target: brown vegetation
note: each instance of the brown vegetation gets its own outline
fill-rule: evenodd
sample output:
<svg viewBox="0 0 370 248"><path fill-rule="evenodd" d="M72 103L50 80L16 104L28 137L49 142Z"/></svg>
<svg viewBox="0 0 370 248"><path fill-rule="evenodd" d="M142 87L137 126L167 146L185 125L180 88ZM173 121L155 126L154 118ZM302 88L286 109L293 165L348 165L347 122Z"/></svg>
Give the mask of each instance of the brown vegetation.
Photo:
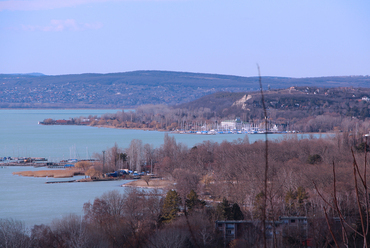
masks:
<svg viewBox="0 0 370 248"><path fill-rule="evenodd" d="M276 125L280 131L321 132L335 131L352 132L370 128L370 88L348 88L344 87L334 88L304 87L292 87L289 89L265 91L265 97L268 125L272 126ZM75 118L68 120L57 120L45 119L44 124L55 124L59 121L65 124L98 126L133 129L158 130L164 131L185 130L197 131L206 126L210 129L216 129L220 124L222 120L240 117L241 121L256 125L264 121L264 111L261 102L261 96L259 92L239 93L220 92L177 106L155 105L143 105L138 107L135 112L127 112L121 111L114 114L105 114L100 117L94 116Z"/></svg>
<svg viewBox="0 0 370 248"><path fill-rule="evenodd" d="M13 172L14 175L26 176L31 177L49 177L60 178L73 177L74 175L78 175L82 173L78 170L72 169L66 169L64 170L47 170L31 171L27 171Z"/></svg>
<svg viewBox="0 0 370 248"><path fill-rule="evenodd" d="M121 186L127 187L131 187L148 188L169 188L173 187L173 181L158 179L151 179L148 184L145 180L137 180L126 183Z"/></svg>
<svg viewBox="0 0 370 248"><path fill-rule="evenodd" d="M369 226L367 184L370 179L368 174L364 173L367 163L366 155L369 147L365 138L360 133L342 133L330 138L319 138L299 139L295 135L276 141L268 141L268 165L267 182L265 186L265 143L261 141L249 144L247 139L230 142L215 143L207 141L190 148L176 142L174 138L166 135L162 146L151 151L150 156L145 156L143 144L135 141L126 151L125 162L118 159L125 150L115 147L105 153L106 168L116 169L122 166L130 166L134 169L147 170L152 160L154 173L158 176L174 182L164 198L162 192L146 192L131 188L124 196L112 191L84 205L85 214L84 219L70 217L54 222L52 226L34 227L34 239L38 242L60 242L59 247L72 247L65 242L80 242L87 246L91 245L90 241L101 247L224 247L230 240L223 240L215 227L215 220L248 220L251 225L237 240L229 244L235 246L239 245L253 247L262 247L261 222L265 213L267 223L280 223L275 225L270 225L268 241L265 247L305 247L308 236L312 247L334 247L336 242L339 247L363 247L369 237ZM280 216L303 217L307 220L307 231L296 229L281 230ZM133 185L148 186L144 180L137 180ZM155 181L162 181L151 179L148 183L153 187ZM337 220L342 220L347 223L341 226ZM76 230L70 235L67 230ZM333 174L333 163L336 169ZM345 234L346 238L340 239Z"/></svg>

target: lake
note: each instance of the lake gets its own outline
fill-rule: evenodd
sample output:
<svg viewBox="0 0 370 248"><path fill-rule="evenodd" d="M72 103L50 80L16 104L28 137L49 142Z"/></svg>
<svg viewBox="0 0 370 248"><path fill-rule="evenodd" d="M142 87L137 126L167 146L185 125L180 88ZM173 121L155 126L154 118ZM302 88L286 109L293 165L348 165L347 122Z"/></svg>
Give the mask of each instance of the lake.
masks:
<svg viewBox="0 0 370 248"><path fill-rule="evenodd" d="M25 157L44 157L51 161L57 161L70 158L89 158L95 153L99 153L117 144L120 148L127 148L132 139L140 139L145 143L151 144L155 147L159 147L163 142L165 132L104 128L84 126L50 126L38 125L38 121L48 118L59 119L67 119L74 117L93 115L100 115L106 113L114 113L120 110L93 110L89 109L83 110L37 110L11 109L9 110L0 110L0 156ZM45 182L56 179L14 176L11 172L27 170L37 170L41 168L17 167L0 168L0 218L12 218L23 221L29 227L35 224L48 224L55 218L60 218L67 214L72 213L82 215L83 204L88 201L92 201L106 192L115 189L125 193L126 188L120 187L125 181L78 183L69 183L47 184ZM176 141L191 147L206 140L211 140L215 142L232 141L245 136L238 134L208 135L184 134L168 134L175 137ZM250 142L262 139L266 136L259 134L249 135ZM281 138L286 135L272 134L269 139Z"/></svg>
<svg viewBox="0 0 370 248"><path fill-rule="evenodd" d="M46 168L39 168L15 166L16 167L8 166L10 167L0 168L0 218L11 218L23 221L28 228L36 224L49 224L53 219L62 217L71 213L83 215L83 204L89 201L93 202L95 198L100 196L105 192L113 190L117 190L123 193L127 188L119 186L130 181L126 180L97 182L71 183L66 183L46 184L47 181L68 180L72 180L69 178L58 179L50 178L45 178L24 177L11 174L16 171L33 170L43 170ZM79 179L80 177L75 178L73 179Z"/></svg>
<svg viewBox="0 0 370 248"><path fill-rule="evenodd" d="M76 158L80 159L92 157L94 153L100 153L104 150L113 147L115 143L122 148L127 148L132 139L139 139L146 143L152 144L155 147L159 147L163 142L165 132L124 129L102 128L86 126L80 126L74 125L70 126L60 125L40 125L37 123L47 118L60 119L68 119L72 117L95 115L99 116L105 113L115 113L121 110L93 110L89 109L83 110L43 110L38 110L11 109L7 110L0 110L0 157L44 157L53 162L58 162L63 159ZM244 134L228 134L208 135L186 134L173 134L168 134L175 137L176 141L191 147L206 140L211 140L216 142L231 141L244 137ZM248 135L250 142L263 139L265 136L261 134ZM282 138L283 134L270 134L269 139Z"/></svg>

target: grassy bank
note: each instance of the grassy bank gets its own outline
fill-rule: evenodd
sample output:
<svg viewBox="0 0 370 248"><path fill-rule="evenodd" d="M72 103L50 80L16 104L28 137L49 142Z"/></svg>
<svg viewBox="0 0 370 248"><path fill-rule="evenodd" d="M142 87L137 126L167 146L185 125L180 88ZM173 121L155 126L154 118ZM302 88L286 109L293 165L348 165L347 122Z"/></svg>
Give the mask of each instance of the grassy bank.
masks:
<svg viewBox="0 0 370 248"><path fill-rule="evenodd" d="M67 169L69 170L47 170L31 171L27 171L13 172L13 175L25 176L32 177L50 177L59 178L74 177L72 176L81 174L81 171L79 170Z"/></svg>
<svg viewBox="0 0 370 248"><path fill-rule="evenodd" d="M137 180L126 183L121 186L126 187L135 187L152 188L165 188L169 187L173 185L173 182L168 180L155 179L148 181L148 185L144 180Z"/></svg>

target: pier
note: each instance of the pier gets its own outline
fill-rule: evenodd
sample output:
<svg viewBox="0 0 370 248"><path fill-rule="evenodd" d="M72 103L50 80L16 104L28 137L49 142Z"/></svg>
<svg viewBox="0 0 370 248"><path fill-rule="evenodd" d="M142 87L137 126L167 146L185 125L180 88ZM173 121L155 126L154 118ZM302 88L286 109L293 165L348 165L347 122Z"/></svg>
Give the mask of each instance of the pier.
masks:
<svg viewBox="0 0 370 248"><path fill-rule="evenodd" d="M76 182L76 180L70 180L68 181L52 181L46 182L46 184L50 184L61 183L69 183Z"/></svg>

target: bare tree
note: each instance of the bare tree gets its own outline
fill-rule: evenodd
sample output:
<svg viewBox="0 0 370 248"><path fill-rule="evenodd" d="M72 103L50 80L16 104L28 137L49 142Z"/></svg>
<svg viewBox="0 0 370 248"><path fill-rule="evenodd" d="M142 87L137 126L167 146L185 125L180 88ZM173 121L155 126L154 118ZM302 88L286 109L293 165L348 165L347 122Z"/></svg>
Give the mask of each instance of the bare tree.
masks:
<svg viewBox="0 0 370 248"><path fill-rule="evenodd" d="M346 218L345 214L340 206L337 188L337 180L336 167L334 162L332 163L333 179L333 191L332 195L329 199L323 196L323 195L319 190L315 182L313 182L316 190L319 195L326 204L323 208L327 222L329 230L337 247L339 247L340 242L338 241L338 237L334 231L329 219L327 205L337 215L340 221L341 228L341 243L347 247L349 247L351 241L349 237L350 235L354 237L353 241L356 247L360 247L360 245L365 248L368 248L368 234L370 225L369 216L370 207L369 202L369 198L367 184L367 149L365 149L365 157L363 169L363 172L360 171L359 166L354 152L352 149L353 163L353 173L355 197L357 205L357 210L358 216L356 221L359 222L359 227L356 229L350 221L351 219ZM358 235L360 240L356 240Z"/></svg>
<svg viewBox="0 0 370 248"><path fill-rule="evenodd" d="M86 231L86 226L81 217L76 215L71 214L61 219L56 219L52 221L51 228L52 231L57 240L58 246L63 247L68 247L79 248L88 247L88 237Z"/></svg>
<svg viewBox="0 0 370 248"><path fill-rule="evenodd" d="M144 180L148 187L149 185L149 183L151 179L151 176L149 175L144 175L146 176L141 176L141 180L142 178L143 182Z"/></svg>
<svg viewBox="0 0 370 248"><path fill-rule="evenodd" d="M149 144L145 144L143 148L144 150L145 163L146 165L146 170L149 170L152 174L153 172L152 168L153 170L154 150L153 145Z"/></svg>
<svg viewBox="0 0 370 248"><path fill-rule="evenodd" d="M185 247L186 243L186 241L190 238L190 234L186 231L182 229L176 228L167 228L156 231L154 235L152 235L150 239L147 247L152 248L181 248Z"/></svg>
<svg viewBox="0 0 370 248"><path fill-rule="evenodd" d="M198 175L188 170L182 169L175 169L173 173L174 178L176 182L176 183L175 187L180 196L183 201L183 205L185 203L186 195L192 190L197 191L198 189L199 181L200 179Z"/></svg>
<svg viewBox="0 0 370 248"><path fill-rule="evenodd" d="M130 147L126 149L127 156L128 154L129 168L132 170L136 170L140 172L142 171L141 167L143 159L143 148L142 141L137 139L133 139L130 143Z"/></svg>
<svg viewBox="0 0 370 248"><path fill-rule="evenodd" d="M0 219L0 247L10 248L14 248L18 247L21 248L25 248L30 246L30 239L26 233L25 227L24 226L22 222L11 219Z"/></svg>

